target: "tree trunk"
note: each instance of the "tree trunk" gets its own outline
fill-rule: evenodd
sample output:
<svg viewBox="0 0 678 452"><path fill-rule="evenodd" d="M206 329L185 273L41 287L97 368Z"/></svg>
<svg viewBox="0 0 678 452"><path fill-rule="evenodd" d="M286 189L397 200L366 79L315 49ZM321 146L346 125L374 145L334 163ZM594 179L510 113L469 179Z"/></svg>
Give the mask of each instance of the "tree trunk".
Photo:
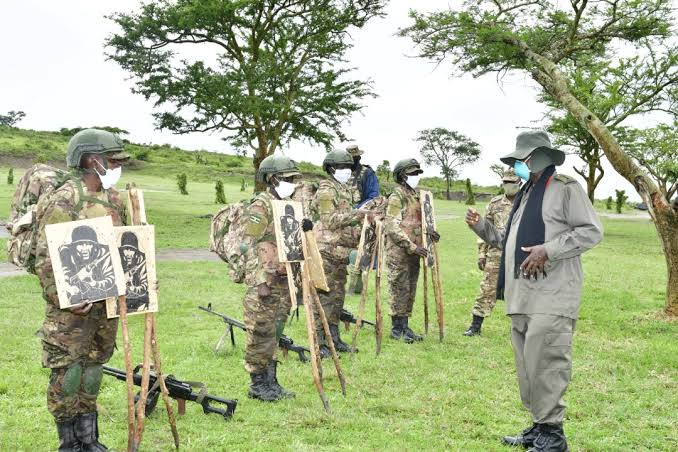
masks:
<svg viewBox="0 0 678 452"><path fill-rule="evenodd" d="M449 176L447 177L446 178L446 199L449 200L450 200L450 191L451 181Z"/></svg>
<svg viewBox="0 0 678 452"><path fill-rule="evenodd" d="M654 182L622 149L619 143L606 126L570 92L567 79L552 61L534 52L524 43L519 44L527 57L539 67L532 72L533 78L561 103L593 136L616 171L632 184L647 206L661 241L667 264L668 277L665 310L668 316L678 316L678 213L671 207Z"/></svg>
<svg viewBox="0 0 678 452"><path fill-rule="evenodd" d="M255 171L255 175L262 161L269 155L268 148L266 141L263 137L259 137L256 152L253 158L253 164ZM257 181L255 176L255 188L255 192L261 192L266 190L266 183Z"/></svg>

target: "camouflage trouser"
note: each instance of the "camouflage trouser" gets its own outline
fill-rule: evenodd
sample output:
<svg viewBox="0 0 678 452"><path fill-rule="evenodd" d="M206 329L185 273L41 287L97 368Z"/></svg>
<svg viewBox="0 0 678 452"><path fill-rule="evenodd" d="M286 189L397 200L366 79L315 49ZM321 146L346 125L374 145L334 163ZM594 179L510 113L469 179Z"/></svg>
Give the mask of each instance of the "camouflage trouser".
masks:
<svg viewBox="0 0 678 452"><path fill-rule="evenodd" d="M79 316L58 308L53 302L47 302L46 318L39 334L42 338L43 354L42 363L44 367L52 369L47 394L47 405L50 412L59 422L80 414L96 411L96 400L101 380L101 364L108 362L113 352L118 325L118 319L106 319L105 302L96 302L87 315Z"/></svg>
<svg viewBox="0 0 678 452"><path fill-rule="evenodd" d="M256 287L249 287L243 301L244 309L244 320L247 330L247 338L245 352L245 370L250 373L261 373L268 365L275 356L278 340L282 336L291 306L291 301L286 276L281 276L278 283L271 287L271 295L264 298L259 297Z"/></svg>
<svg viewBox="0 0 678 452"><path fill-rule="evenodd" d="M483 278L480 285L480 292L475 301L472 311L473 315L481 317L488 317L496 304L496 291L500 262L496 259L487 259L484 270Z"/></svg>
<svg viewBox="0 0 678 452"><path fill-rule="evenodd" d="M386 265L388 269L388 277L390 296L390 316L398 316L411 317L413 306L415 299L420 267L420 256L410 254L395 245L387 246L386 255Z"/></svg>
<svg viewBox="0 0 678 452"><path fill-rule="evenodd" d="M347 270L348 258L343 252L341 258L328 253L322 252L323 263L323 267L328 285L330 290L328 292L318 291L319 299L327 318L329 324L338 325L340 321L340 315L343 308L345 297L345 289L347 278ZM316 315L316 325L319 331L322 331L319 316Z"/></svg>

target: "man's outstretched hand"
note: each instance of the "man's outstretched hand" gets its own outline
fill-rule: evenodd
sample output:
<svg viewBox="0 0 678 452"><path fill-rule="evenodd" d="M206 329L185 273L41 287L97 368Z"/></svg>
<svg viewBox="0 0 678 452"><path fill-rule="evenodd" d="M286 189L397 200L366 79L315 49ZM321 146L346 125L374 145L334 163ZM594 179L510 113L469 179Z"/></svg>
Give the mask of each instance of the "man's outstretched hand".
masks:
<svg viewBox="0 0 678 452"><path fill-rule="evenodd" d="M471 208L470 207L467 211L465 218L466 223L470 226L474 226L477 225L480 220L480 214L475 209Z"/></svg>

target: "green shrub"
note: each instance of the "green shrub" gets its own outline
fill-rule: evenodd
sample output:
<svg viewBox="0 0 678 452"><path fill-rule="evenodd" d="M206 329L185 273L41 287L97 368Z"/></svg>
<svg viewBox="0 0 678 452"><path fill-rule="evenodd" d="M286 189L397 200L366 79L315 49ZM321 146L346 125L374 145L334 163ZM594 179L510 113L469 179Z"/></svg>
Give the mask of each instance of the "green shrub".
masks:
<svg viewBox="0 0 678 452"><path fill-rule="evenodd" d="M36 164L47 163L49 160L48 156L44 153L40 152L42 153L38 153L34 159L34 163Z"/></svg>
<svg viewBox="0 0 678 452"><path fill-rule="evenodd" d="M616 196L616 212L619 214L623 213L622 212L622 208L625 203L628 199L628 198L625 193L625 190L615 190Z"/></svg>
<svg viewBox="0 0 678 452"><path fill-rule="evenodd" d="M465 204L468 205L475 205L475 197L473 191L471 182L469 178L467 178L466 181L466 199Z"/></svg>
<svg viewBox="0 0 678 452"><path fill-rule="evenodd" d="M7 184L9 185L13 185L14 181L13 167L10 167L9 170L7 177Z"/></svg>
<svg viewBox="0 0 678 452"><path fill-rule="evenodd" d="M149 148L145 147L137 150L132 153L135 159L142 161L148 161L149 156L150 152Z"/></svg>
<svg viewBox="0 0 678 452"><path fill-rule="evenodd" d="M177 176L177 183L179 190L182 195L188 195L187 186L187 177L186 173L182 173L178 175Z"/></svg>
<svg viewBox="0 0 678 452"><path fill-rule="evenodd" d="M246 191L246 186L247 188L246 182L244 176L241 180L241 186L240 191L242 192Z"/></svg>
<svg viewBox="0 0 678 452"><path fill-rule="evenodd" d="M606 208L607 210L611 210L612 208L613 199L612 196L609 196L606 201Z"/></svg>
<svg viewBox="0 0 678 452"><path fill-rule="evenodd" d="M215 197L215 203L218 204L226 204L226 200L224 192L224 187L223 182L219 180L219 181L216 182L215 187L216 196Z"/></svg>

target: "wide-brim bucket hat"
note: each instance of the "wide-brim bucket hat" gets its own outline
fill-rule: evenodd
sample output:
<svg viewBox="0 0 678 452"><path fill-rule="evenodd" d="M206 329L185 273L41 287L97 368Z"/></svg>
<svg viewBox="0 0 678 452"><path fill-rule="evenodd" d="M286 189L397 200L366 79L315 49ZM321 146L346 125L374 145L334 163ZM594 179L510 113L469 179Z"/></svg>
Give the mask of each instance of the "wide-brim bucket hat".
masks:
<svg viewBox="0 0 678 452"><path fill-rule="evenodd" d="M554 148L547 133L543 131L526 131L520 133L516 139L516 146L515 151L505 156L500 158L502 162L512 167L514 166L516 160L524 160L537 149L541 149L551 156L553 164L558 166L563 164L565 160L565 153L558 149Z"/></svg>

